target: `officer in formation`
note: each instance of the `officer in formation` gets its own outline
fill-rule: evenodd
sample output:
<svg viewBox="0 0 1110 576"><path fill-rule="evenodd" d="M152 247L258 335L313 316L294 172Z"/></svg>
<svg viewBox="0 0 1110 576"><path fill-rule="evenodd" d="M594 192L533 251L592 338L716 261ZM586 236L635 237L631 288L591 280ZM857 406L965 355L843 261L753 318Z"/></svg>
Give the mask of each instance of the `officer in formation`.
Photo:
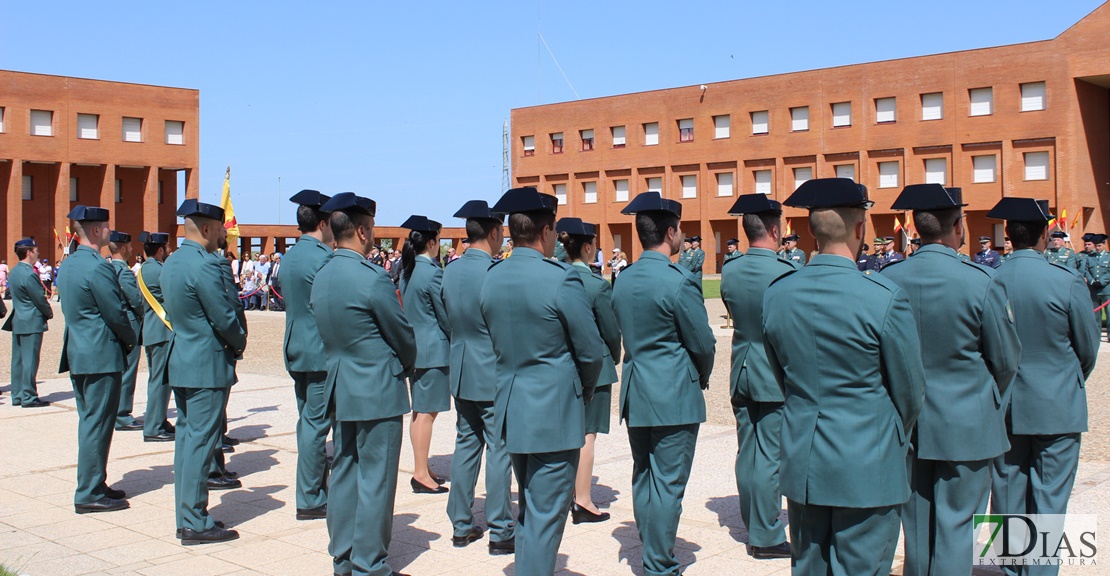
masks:
<svg viewBox="0 0 1110 576"><path fill-rule="evenodd" d="M783 523L779 518L781 503L779 479L781 429L784 395L771 370L764 345L761 321L764 295L768 287L780 277L801 267L797 262L776 257L781 231L782 205L763 194L748 194L739 197L728 214L742 216L742 225L750 247L746 257L736 262L729 262L722 268L721 295L728 311L735 320L732 342L730 395L737 426L738 451L734 465L742 519L748 530L750 552L754 558L787 558L792 555Z"/></svg>
<svg viewBox="0 0 1110 576"><path fill-rule="evenodd" d="M857 267L859 271L866 271L870 269L872 259L873 255L869 254L869 250L870 246L866 243L863 243L861 247L859 255L857 257Z"/></svg>
<svg viewBox="0 0 1110 576"><path fill-rule="evenodd" d="M1084 249L1076 255L1078 264L1078 268L1082 274L1086 265L1087 258L1097 253L1096 246L1093 240L1096 235L1093 233L1084 233L1082 238Z"/></svg>
<svg viewBox="0 0 1110 576"><path fill-rule="evenodd" d="M77 514L115 511L130 507L123 491L108 488L106 468L120 396L122 375L127 366L127 357L139 341L125 312L126 304L113 268L99 252L108 244L110 233L108 209L76 205L67 216L72 222L79 244L67 259L58 280L59 290L67 296L61 302L66 326L64 334L59 373L70 372L79 417L77 487L74 501Z"/></svg>
<svg viewBox="0 0 1110 576"><path fill-rule="evenodd" d="M770 367L778 385L784 389L780 483L787 500L794 574L889 574L899 534L899 508L910 496L906 465L909 435L921 409L925 381L917 328L907 293L891 280L879 274L860 274L854 261L866 236L866 211L871 205L865 188L849 179L807 180L783 204L810 209L809 224L821 251L806 267L780 278L768 288L764 300L762 324ZM858 362L863 358L874 358L877 362Z"/></svg>
<svg viewBox="0 0 1110 576"><path fill-rule="evenodd" d="M975 253L973 260L974 263L979 264L993 268L998 268L1002 261L1000 254L991 248L992 238L989 236L979 236L980 251Z"/></svg>
<svg viewBox="0 0 1110 576"><path fill-rule="evenodd" d="M715 339L709 324L698 278L669 259L677 253L683 237L680 227L682 206L679 202L661 198L658 192L641 193L621 211L625 214L634 214L637 233L644 251L638 261L621 272L621 286L614 286L613 301L625 348L620 403L621 418L626 422L633 459L632 483L634 515L643 547L642 556L646 575L678 575L680 567L673 553L685 487L689 479L700 424L707 418L703 391L708 385L715 353Z"/></svg>
<svg viewBox="0 0 1110 576"><path fill-rule="evenodd" d="M921 238L914 238L910 240L910 245L912 246L912 250L908 256L914 256L920 250L922 246L922 242Z"/></svg>
<svg viewBox="0 0 1110 576"><path fill-rule="evenodd" d="M1050 232L1050 246L1044 250L1044 257L1050 262L1064 265L1073 269L1079 269L1078 260L1074 251L1065 245L1069 238L1067 234L1060 230Z"/></svg>
<svg viewBox="0 0 1110 576"><path fill-rule="evenodd" d="M327 490L329 469L326 452L326 441L333 424L328 409L329 398L326 391L327 364L319 327L310 305L311 292L318 272L333 256L332 245L334 240L329 222L329 214L320 208L332 198L314 190L302 190L289 199L297 206L297 224L301 235L282 260L282 278L286 310L283 346L285 367L293 380L298 414L297 426L296 519L303 520L327 518Z"/></svg>
<svg viewBox="0 0 1110 576"><path fill-rule="evenodd" d="M1002 199L986 216L1006 221L1006 232L1013 242L1015 253L998 271L997 278L1005 287L1012 307L1014 323L1021 343L1021 356L1011 390L1003 399L1010 451L994 459L991 506L993 514L1065 514L1074 482L1079 458L1081 433L1087 430L1085 382L1094 369L1100 337L1093 321L1086 283L1070 265L1046 261L1039 251L1044 250L1048 239L1047 225L1051 217L1046 200L1007 197ZM1022 573L1057 574L1059 566L1031 567ZM1018 567L1004 566L1006 574L1018 574Z"/></svg>
<svg viewBox="0 0 1110 576"><path fill-rule="evenodd" d="M491 555L512 554L515 550L515 529L511 503L511 464L500 429L495 426L494 405L497 381L496 360L489 329L480 308L481 289L495 255L503 243L503 215L492 212L484 200L470 200L453 215L457 218L464 218L469 248L443 272L442 291L450 329L450 388L457 414L455 447L452 462L452 489L448 497L447 512L453 527L452 544L456 547L464 547L481 538L484 533L475 523L472 507L484 449L486 462L484 511L490 532L489 551Z"/></svg>
<svg viewBox="0 0 1110 576"><path fill-rule="evenodd" d="M36 241L31 237L16 241L14 249L19 262L13 267L8 276L8 287L13 309L3 326L3 330L12 332L11 387L12 405L33 408L49 406L51 402L40 400L37 389L37 377L43 333L48 330L47 321L53 318L53 311L45 295L44 288L32 266L38 261L39 253ZM6 307L0 314L6 313Z"/></svg>
<svg viewBox="0 0 1110 576"><path fill-rule="evenodd" d="M805 252L797 247L797 243L800 237L796 234L790 234L783 237L782 242L782 249L778 252L778 257L792 262L800 266L804 266L807 260Z"/></svg>
<svg viewBox="0 0 1110 576"><path fill-rule="evenodd" d="M209 472L208 488L224 490L242 487L237 479L238 474L227 470L225 463L225 454L234 452L234 447L241 442L227 435L227 407L230 397L230 391L224 399L224 405L221 411L220 432L218 436L216 454ZM224 295L233 308L245 335L249 335L248 325L242 300L238 299L238 292L230 262L224 255L228 248L226 227L221 227L217 234L217 249L208 254L210 260L217 265L223 284ZM240 356L234 356L231 365L233 372Z"/></svg>
<svg viewBox="0 0 1110 576"><path fill-rule="evenodd" d="M891 207L895 210L912 210L915 228L921 236L923 245L912 260L888 264L881 273L908 294L920 340L929 344L921 348L925 377L924 404L910 439L910 499L902 508L902 522L905 533L905 576L946 576L970 573L969 559L973 557L973 516L985 513L990 492L991 460L1005 453L1008 447L1002 401L1016 371L1021 350L1004 287L990 265L961 262L955 251L962 245L965 231L961 190L936 184L907 185Z"/></svg>
<svg viewBox="0 0 1110 576"><path fill-rule="evenodd" d="M133 331L139 336L139 343L128 353L126 367L122 375L122 383L120 401L116 416L115 427L116 431L129 431L144 430L144 425L136 420L132 414L136 384L138 366L142 356L142 339L144 312L142 295L135 276L128 264L132 254L131 234L112 230L108 246L112 258L111 262L124 298L124 308Z"/></svg>
<svg viewBox="0 0 1110 576"><path fill-rule="evenodd" d="M1104 305L1110 298L1110 254L1106 250L1107 235L1103 234L1091 234L1091 241L1096 247L1094 253L1087 257L1082 271L1089 288L1093 309ZM1104 326L1105 308L1095 313L1095 322L1100 332Z"/></svg>
<svg viewBox="0 0 1110 576"><path fill-rule="evenodd" d="M480 308L488 326L496 356L495 432L504 438L519 486L520 509L517 528L515 574L523 576L551 575L555 569L558 549L573 496L579 449L585 444L585 404L590 400L603 365L603 346L580 275L570 266L551 259L556 241L555 223L557 199L532 188L518 188L507 191L492 209L495 213L509 213L509 230L515 247L513 256L492 266L481 289Z"/></svg>
<svg viewBox="0 0 1110 576"><path fill-rule="evenodd" d="M166 320L172 327L169 345L168 373L178 413L175 448L174 469L177 534L183 546L238 539L238 533L216 522L208 513L209 488L227 488L229 483L220 478L210 478L216 462L230 387L236 382L235 363L246 347L247 335L232 299L238 295L229 293L218 258L213 255L225 234L223 209L189 198L178 207L177 216L184 218L185 239L180 248L167 258L161 272Z"/></svg>
<svg viewBox="0 0 1110 576"><path fill-rule="evenodd" d="M870 269L874 271L879 271L889 264L893 262L904 260L906 256L894 250L894 237L890 236L880 237L875 238L876 252L872 259L872 265Z"/></svg>
<svg viewBox="0 0 1110 576"><path fill-rule="evenodd" d="M1001 261L1006 262L1013 253L1013 249L1012 242L1008 236L1004 238L1004 249L1001 255Z"/></svg>
<svg viewBox="0 0 1110 576"><path fill-rule="evenodd" d="M725 256L725 262L745 255L739 249L739 240L736 238L731 238L726 243L726 248L727 252Z"/></svg>
<svg viewBox="0 0 1110 576"><path fill-rule="evenodd" d="M175 440L176 428L167 419L171 388L168 376L169 343L171 330L165 310L161 278L163 264L167 257L168 234L157 232L151 233L143 231L139 238L146 256L135 280L143 298L142 343L146 352L148 368L147 401L143 425L144 442L167 442Z"/></svg>

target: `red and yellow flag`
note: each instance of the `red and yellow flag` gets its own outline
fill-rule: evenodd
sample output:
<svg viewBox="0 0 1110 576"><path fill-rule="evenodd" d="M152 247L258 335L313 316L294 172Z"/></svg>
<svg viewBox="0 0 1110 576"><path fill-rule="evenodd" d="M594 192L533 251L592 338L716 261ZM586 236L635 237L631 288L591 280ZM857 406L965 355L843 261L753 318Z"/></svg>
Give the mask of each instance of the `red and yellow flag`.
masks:
<svg viewBox="0 0 1110 576"><path fill-rule="evenodd" d="M784 236L788 236L792 234L793 234L792 226L790 221L791 220L787 219L784 234Z"/></svg>
<svg viewBox="0 0 1110 576"><path fill-rule="evenodd" d="M1062 228L1066 233L1068 229L1068 222L1066 212L1066 208L1062 208L1059 218Z"/></svg>
<svg viewBox="0 0 1110 576"><path fill-rule="evenodd" d="M223 187L221 203L221 207L224 211L224 225L227 231L227 242L229 247L238 247L238 242L240 237L240 233L235 216L230 193L230 166L228 166L225 176Z"/></svg>
<svg viewBox="0 0 1110 576"><path fill-rule="evenodd" d="M899 232L903 230L903 226L898 217L896 215L894 222L894 232Z"/></svg>

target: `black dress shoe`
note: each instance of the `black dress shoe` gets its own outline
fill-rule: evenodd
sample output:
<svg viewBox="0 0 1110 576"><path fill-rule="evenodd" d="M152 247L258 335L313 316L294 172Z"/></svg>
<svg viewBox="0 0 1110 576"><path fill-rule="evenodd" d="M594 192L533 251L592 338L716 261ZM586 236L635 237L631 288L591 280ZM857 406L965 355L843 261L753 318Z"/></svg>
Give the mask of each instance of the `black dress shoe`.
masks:
<svg viewBox="0 0 1110 576"><path fill-rule="evenodd" d="M115 489L108 487L105 493L108 498L119 500L126 498L126 493L122 490Z"/></svg>
<svg viewBox="0 0 1110 576"><path fill-rule="evenodd" d="M175 533L175 537L179 539L182 537L183 532L183 528L178 528ZM214 521L215 526L222 528L226 525L221 521Z"/></svg>
<svg viewBox="0 0 1110 576"><path fill-rule="evenodd" d="M234 447L230 445L223 445L221 451L226 454L234 453L235 451Z"/></svg>
<svg viewBox="0 0 1110 576"><path fill-rule="evenodd" d="M316 508L306 509L298 508L296 512L296 520L303 520L326 519L327 515L327 505L325 504Z"/></svg>
<svg viewBox="0 0 1110 576"><path fill-rule="evenodd" d="M419 482L414 478L410 478L410 485L414 493L419 494L441 494L449 492L449 489L443 486L428 487Z"/></svg>
<svg viewBox="0 0 1110 576"><path fill-rule="evenodd" d="M479 539L483 536L483 530L476 526L471 528L469 532L461 536L452 536L452 545L457 548L462 548Z"/></svg>
<svg viewBox="0 0 1110 576"><path fill-rule="evenodd" d="M85 504L75 504L75 513L82 514L108 512L122 510L129 508L129 502L125 500L104 497L94 502Z"/></svg>
<svg viewBox="0 0 1110 576"><path fill-rule="evenodd" d="M115 428L116 431L132 431L143 430L144 426L137 421L136 421L126 425L117 425Z"/></svg>
<svg viewBox="0 0 1110 576"><path fill-rule="evenodd" d="M173 433L162 432L155 436L144 436L144 442L170 442L175 441L175 434Z"/></svg>
<svg viewBox="0 0 1110 576"><path fill-rule="evenodd" d="M596 514L580 506L576 503L572 503L571 513L572 519L572 523L576 525L583 523L597 523L606 521L610 519L610 514L606 512L601 512Z"/></svg>
<svg viewBox="0 0 1110 576"><path fill-rule="evenodd" d="M207 488L210 490L225 490L241 488L243 483L240 480L219 476L217 477L210 477L207 481Z"/></svg>
<svg viewBox="0 0 1110 576"><path fill-rule="evenodd" d="M227 446L236 446L240 444L240 440L236 439L225 434L222 437L223 444Z"/></svg>
<svg viewBox="0 0 1110 576"><path fill-rule="evenodd" d="M182 529L180 536L181 545L193 545L211 543L224 542L238 539L239 535L237 531L228 529L218 526L213 526L213 528L203 531L197 532L187 528Z"/></svg>
<svg viewBox="0 0 1110 576"><path fill-rule="evenodd" d="M788 542L783 542L775 546L765 547L750 546L750 552L753 558L758 559L772 559L791 558L791 549Z"/></svg>
<svg viewBox="0 0 1110 576"><path fill-rule="evenodd" d="M20 405L24 408L34 408L47 407L51 405L51 402L42 400L40 398L28 403L17 404L15 405Z"/></svg>
<svg viewBox="0 0 1110 576"><path fill-rule="evenodd" d="M239 473L231 471L225 468L220 473L214 474L210 474L208 478L213 478L222 477L230 479L235 479L239 477Z"/></svg>
<svg viewBox="0 0 1110 576"><path fill-rule="evenodd" d="M515 554L515 537L502 541L490 541L488 546L490 555L495 556L513 554Z"/></svg>

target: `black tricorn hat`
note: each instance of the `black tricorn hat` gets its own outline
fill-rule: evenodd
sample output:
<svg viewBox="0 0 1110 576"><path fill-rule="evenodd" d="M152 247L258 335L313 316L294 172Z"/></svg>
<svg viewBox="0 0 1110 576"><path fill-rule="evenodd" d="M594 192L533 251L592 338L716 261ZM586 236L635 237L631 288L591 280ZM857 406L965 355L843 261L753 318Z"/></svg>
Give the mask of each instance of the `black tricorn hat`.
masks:
<svg viewBox="0 0 1110 576"><path fill-rule="evenodd" d="M625 208L621 210L621 214L636 214L642 212L667 212L681 219L682 209L682 204L676 200L664 199L659 192L650 191L638 194Z"/></svg>
<svg viewBox="0 0 1110 576"><path fill-rule="evenodd" d="M110 233L109 241L113 243L120 244L131 243L131 235L127 233L114 230L113 229Z"/></svg>
<svg viewBox="0 0 1110 576"><path fill-rule="evenodd" d="M318 209L326 203L331 197L315 190L306 189L299 192L290 198L290 201L299 205Z"/></svg>
<svg viewBox="0 0 1110 576"><path fill-rule="evenodd" d="M82 205L77 205L67 214L67 218L76 221L82 222L86 221L99 222L105 222L109 220L109 210L98 207L93 207Z"/></svg>
<svg viewBox="0 0 1110 576"><path fill-rule="evenodd" d="M363 213L372 216L376 216L376 202L371 199L359 196L352 192L342 192L334 196L318 209L324 212L348 211L352 212Z"/></svg>
<svg viewBox="0 0 1110 576"><path fill-rule="evenodd" d="M1004 197L986 214L986 218L1024 222L1045 223L1055 217L1049 213L1048 200L1038 200L1027 198Z"/></svg>
<svg viewBox="0 0 1110 576"><path fill-rule="evenodd" d="M157 232L152 233L144 231L139 236L139 242L146 244L156 245L159 244L166 244L169 240L169 234Z"/></svg>
<svg viewBox="0 0 1110 576"><path fill-rule="evenodd" d="M962 202L962 189L957 187L947 188L940 184L913 184L905 187L896 199L890 209L895 210L940 210L948 208L967 206L967 204Z"/></svg>
<svg viewBox="0 0 1110 576"><path fill-rule="evenodd" d="M493 220L503 222L503 214L494 212L489 208L488 203L484 200L470 200L465 203L453 216L457 218Z"/></svg>
<svg viewBox="0 0 1110 576"><path fill-rule="evenodd" d="M565 232L571 235L580 236L588 236L592 237L596 236L596 225L584 222L579 218L568 217L559 219L554 230L559 233Z"/></svg>
<svg viewBox="0 0 1110 576"><path fill-rule="evenodd" d="M223 222L225 217L224 211L221 207L201 202L195 199L186 199L179 207L177 211L177 216L185 218L193 216L199 216L216 220Z"/></svg>
<svg viewBox="0 0 1110 576"><path fill-rule="evenodd" d="M757 193L740 195L728 212L729 215L758 214L771 213L782 214L782 205L765 194Z"/></svg>
<svg viewBox="0 0 1110 576"><path fill-rule="evenodd" d="M549 212L553 213L557 212L558 200L556 196L540 193L535 187L523 187L511 189L505 192L492 209L492 212L505 214L531 212Z"/></svg>
<svg viewBox="0 0 1110 576"><path fill-rule="evenodd" d="M413 231L438 234L442 228L442 224L421 215L411 215L400 227L406 229Z"/></svg>
<svg viewBox="0 0 1110 576"><path fill-rule="evenodd" d="M866 187L848 178L823 178L805 181L782 205L810 209L821 208L854 207L869 209L874 203L869 200Z"/></svg>

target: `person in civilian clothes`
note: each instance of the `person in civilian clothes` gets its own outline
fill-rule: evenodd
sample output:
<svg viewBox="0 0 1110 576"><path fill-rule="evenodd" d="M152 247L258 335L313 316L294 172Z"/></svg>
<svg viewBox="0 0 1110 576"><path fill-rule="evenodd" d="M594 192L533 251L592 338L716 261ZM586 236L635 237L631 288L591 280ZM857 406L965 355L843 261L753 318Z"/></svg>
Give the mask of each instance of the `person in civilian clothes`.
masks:
<svg viewBox="0 0 1110 576"><path fill-rule="evenodd" d="M52 403L40 399L37 389L37 378L43 334L48 329L47 321L53 318L53 312L40 282L31 265L38 259L39 253L36 241L31 237L16 241L14 249L19 261L11 271L8 279L10 284L9 293L12 298L12 313L4 324L2 330L12 332L11 383L12 405L27 408L47 407Z"/></svg>
<svg viewBox="0 0 1110 576"><path fill-rule="evenodd" d="M144 231L139 239L147 256L137 275L137 281L144 298L144 314L142 340L146 352L148 364L147 402L144 418L144 442L166 442L175 440L176 428L167 420L167 415L171 389L168 377L168 364L170 329L164 307L164 299L161 282L161 275L167 254L168 233L149 233Z"/></svg>
<svg viewBox="0 0 1110 576"><path fill-rule="evenodd" d="M110 233L109 250L112 255L112 263L125 300L125 310L134 332L140 336L139 343L128 353L126 370L123 372L120 402L116 417L115 427L116 431L134 431L143 429L143 423L137 421L132 414L137 376L138 365L142 355L141 338L144 313L143 298L135 277L128 266L131 254L131 235L114 230Z"/></svg>

